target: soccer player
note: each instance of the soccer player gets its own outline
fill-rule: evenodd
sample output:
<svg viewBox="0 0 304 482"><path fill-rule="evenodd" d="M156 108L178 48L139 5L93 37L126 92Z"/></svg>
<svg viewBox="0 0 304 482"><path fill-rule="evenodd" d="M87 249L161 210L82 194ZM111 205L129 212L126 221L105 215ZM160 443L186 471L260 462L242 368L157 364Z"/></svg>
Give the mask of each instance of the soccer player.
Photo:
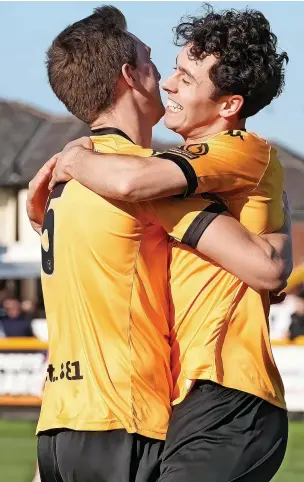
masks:
<svg viewBox="0 0 304 482"><path fill-rule="evenodd" d="M278 258L269 259L275 252L264 239L273 239L276 246L282 245L282 235L263 238L250 234L231 218L217 214L223 210L222 204L212 205L208 212L204 209L211 203L200 197L170 199L138 204L101 198L72 180L56 186L48 200L42 233L42 279L49 327L50 363L38 428L39 438L38 449L42 480L130 480L156 480L160 454L170 411L171 380L168 339L171 335L175 401L185 398L174 411L163 467L163 476L168 480L186 480L206 469L206 481L219 472L213 460L205 455L221 457L228 468L220 480L231 480L231 470L242 472L266 454L278 431L263 424L266 418L286 422L286 412L263 400L263 384L267 383L273 393L273 402L281 403L280 379L270 353L265 308L268 296L252 290L234 275L257 289L278 287L284 271ZM163 113L157 85L159 76L149 57L149 49L126 31L122 17L104 7L94 15L69 27L56 38L48 54L48 73L53 90L74 114L91 125L95 150L148 157L152 150L140 148L131 141L149 146L153 126ZM189 354L191 364L211 364L209 380L226 375L237 385L238 371L250 379L239 380L240 384L247 382L247 390L226 388L227 381L197 384L186 398L193 379L205 379L205 375L189 376ZM170 152L171 175L179 184L173 191L184 191L184 174L189 182L188 193L196 186L196 177L182 155L174 157ZM176 242L171 245L171 294L166 293L168 240L165 230L177 240L198 248L206 256L200 256ZM242 437L245 422L261 429L259 444L264 443L261 451L252 434L244 460L239 461L240 450L245 449ZM255 356L260 376L261 398L254 393ZM191 416L191 423L176 430L182 409ZM250 320L247 304L257 302L258 312L257 320ZM174 311L170 334L168 324L168 299L172 296ZM225 444L213 445L219 438L220 428L227 434ZM232 457L226 457L227 447L232 448L232 436L237 449ZM219 428L212 417L216 411L222 420ZM194 444L198 449L199 458L195 460ZM219 233L225 236L225 243L220 242ZM216 263L220 263L235 275L224 270ZM179 166L183 169L183 181L179 174ZM212 410L206 413L211 398ZM204 425L207 421L210 429L208 434ZM106 88L114 83L116 90ZM283 439L278 446L282 453ZM228 355L232 345L235 352ZM200 436L194 437L193 428ZM206 448L207 439L212 446Z"/></svg>

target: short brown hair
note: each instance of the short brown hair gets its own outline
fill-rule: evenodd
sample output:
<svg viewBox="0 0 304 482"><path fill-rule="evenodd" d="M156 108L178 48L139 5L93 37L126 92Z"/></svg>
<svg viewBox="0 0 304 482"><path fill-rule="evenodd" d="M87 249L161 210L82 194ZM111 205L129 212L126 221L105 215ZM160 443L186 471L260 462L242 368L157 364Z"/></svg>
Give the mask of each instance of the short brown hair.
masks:
<svg viewBox="0 0 304 482"><path fill-rule="evenodd" d="M69 26L56 37L47 53L47 67L49 82L55 94L64 104L71 113L86 123L90 124L96 120L99 114L112 106L115 100L116 86L123 66L126 62L135 68L137 64L136 42L126 31L127 26L125 17L118 9L112 6L104 6L94 10L92 15Z"/></svg>

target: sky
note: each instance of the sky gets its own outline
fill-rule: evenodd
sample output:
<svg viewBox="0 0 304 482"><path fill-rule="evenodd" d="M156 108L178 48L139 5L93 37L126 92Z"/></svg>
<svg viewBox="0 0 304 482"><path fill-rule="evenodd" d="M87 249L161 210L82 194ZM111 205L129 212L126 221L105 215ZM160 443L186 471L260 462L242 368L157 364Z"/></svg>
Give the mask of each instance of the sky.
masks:
<svg viewBox="0 0 304 482"><path fill-rule="evenodd" d="M109 3L117 6L125 15L128 22L129 30L141 39L152 48L152 57L164 80L171 72L179 49L173 45L172 29L184 14L199 14L201 2L182 1L164 2L74 2L0 2L0 54L1 64L0 87L0 98L22 102L55 114L67 114L66 110L53 93L47 81L45 62L45 53L55 36L68 25L92 13L94 7ZM217 9L250 7L262 11L269 20L273 30L279 41L279 47L288 52L290 60L286 70L286 85L283 95L247 122L247 129L256 132L261 136L287 147L294 152L304 156L304 103L303 92L304 70L304 31L303 27L304 9L304 2L210 2ZM172 142L181 142L180 137L167 130L162 121L154 128L154 138Z"/></svg>

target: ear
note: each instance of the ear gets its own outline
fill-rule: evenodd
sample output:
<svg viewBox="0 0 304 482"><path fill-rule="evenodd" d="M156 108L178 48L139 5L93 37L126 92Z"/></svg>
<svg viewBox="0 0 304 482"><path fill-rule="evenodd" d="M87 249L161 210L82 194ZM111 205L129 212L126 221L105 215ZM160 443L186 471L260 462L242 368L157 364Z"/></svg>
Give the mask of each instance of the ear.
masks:
<svg viewBox="0 0 304 482"><path fill-rule="evenodd" d="M238 95L232 95L224 99L226 100L222 103L222 107L219 113L221 117L228 119L229 118L233 116L237 116L241 109L244 103L244 99L242 96Z"/></svg>
<svg viewBox="0 0 304 482"><path fill-rule="evenodd" d="M130 87L135 88L138 84L139 80L139 76L137 70L132 67L128 64L124 64L122 67L122 72L121 70L122 75L126 82Z"/></svg>

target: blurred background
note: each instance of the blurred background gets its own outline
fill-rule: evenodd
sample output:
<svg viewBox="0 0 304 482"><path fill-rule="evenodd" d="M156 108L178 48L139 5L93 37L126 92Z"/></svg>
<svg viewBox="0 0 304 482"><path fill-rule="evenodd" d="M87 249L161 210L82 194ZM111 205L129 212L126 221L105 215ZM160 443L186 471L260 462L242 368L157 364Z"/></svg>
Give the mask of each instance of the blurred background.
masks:
<svg viewBox="0 0 304 482"><path fill-rule="evenodd" d="M0 49L1 65L0 88L0 482L30 482L35 473L35 428L46 369L47 333L40 279L40 249L39 238L31 229L26 216L25 205L28 182L45 161L63 148L66 143L89 132L85 125L67 113L64 106L58 101L48 85L45 66L45 52L56 35L69 24L92 13L99 2L0 2ZM304 446L304 424L302 418L304 411L304 142L303 138L304 102L302 93L304 32L303 28L304 2L209 2L219 9L248 7L261 10L269 20L278 40L280 48L288 52L290 59L286 73L286 86L283 95L248 122L247 129L255 131L275 146L285 170L285 186L291 205L293 226L294 270L289 280L286 301L271 308L270 329L274 355L284 380L288 409L292 421L288 451L283 466L275 479L276 482L296 482L304 479L304 463L302 454ZM116 5L126 15L130 30L152 48L152 58L165 79L172 70L178 50L173 44L172 29L184 14L199 14L200 2L174 2L102 2ZM154 131L154 148L160 150L181 142L181 138L166 130L161 121Z"/></svg>

